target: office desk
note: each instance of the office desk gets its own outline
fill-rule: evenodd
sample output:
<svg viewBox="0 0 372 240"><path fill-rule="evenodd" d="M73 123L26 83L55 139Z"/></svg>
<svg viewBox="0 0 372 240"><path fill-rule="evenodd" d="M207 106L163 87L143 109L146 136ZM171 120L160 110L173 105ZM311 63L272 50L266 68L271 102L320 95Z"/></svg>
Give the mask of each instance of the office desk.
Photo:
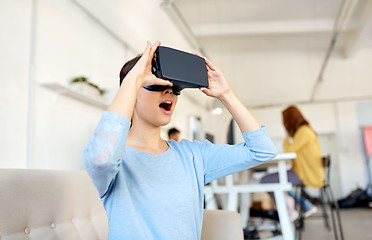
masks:
<svg viewBox="0 0 372 240"><path fill-rule="evenodd" d="M274 159L267 162L254 168L253 169L265 169L270 166L277 166L279 174L279 183L266 184L254 183L249 182L251 169L247 170L245 176L239 182L243 184L234 185L233 176L231 175L225 177L225 185L218 185L217 180L212 182L209 186L205 186L204 190L207 209L216 209L217 205L213 194L227 194L228 196L226 210L237 211L238 207L238 194L241 193L240 206L240 212L244 229L247 225L248 215L250 204L249 197L249 193L260 192L273 192L277 207L283 238L287 240L294 240L294 232L291 225L286 205L285 192L292 189L292 184L288 182L286 164L296 158L296 153L279 153Z"/></svg>

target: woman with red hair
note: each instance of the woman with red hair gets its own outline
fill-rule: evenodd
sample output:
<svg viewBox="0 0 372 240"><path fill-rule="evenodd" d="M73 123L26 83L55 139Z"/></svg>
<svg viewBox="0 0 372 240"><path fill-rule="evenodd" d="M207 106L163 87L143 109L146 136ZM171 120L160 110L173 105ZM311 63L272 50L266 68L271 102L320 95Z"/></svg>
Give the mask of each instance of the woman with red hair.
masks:
<svg viewBox="0 0 372 240"><path fill-rule="evenodd" d="M317 136L314 130L310 126L309 122L304 117L298 108L294 106L288 106L282 113L283 124L287 133L287 137L284 139L283 146L285 152L295 152L297 156L295 160L293 161L291 170L287 171L288 177L288 181L292 183L294 186L302 184L308 187L319 188L323 186L324 182L324 171L322 163L322 156ZM317 212L317 207L312 204L308 199L302 198L302 199L293 191L289 191L288 195L292 197L297 203L300 203L305 212L304 216L307 217ZM270 183L279 182L278 173L265 175L261 180L261 183ZM290 213L292 213L291 219L294 220L298 214L293 209L289 209Z"/></svg>

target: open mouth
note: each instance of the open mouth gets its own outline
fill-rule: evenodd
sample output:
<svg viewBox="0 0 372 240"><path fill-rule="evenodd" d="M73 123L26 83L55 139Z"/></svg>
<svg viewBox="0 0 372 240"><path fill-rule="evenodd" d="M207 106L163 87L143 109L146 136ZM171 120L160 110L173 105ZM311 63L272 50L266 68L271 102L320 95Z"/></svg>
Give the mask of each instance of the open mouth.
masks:
<svg viewBox="0 0 372 240"><path fill-rule="evenodd" d="M172 102L170 101L165 101L161 103L160 102L159 107L164 109L166 111L170 111L172 106Z"/></svg>

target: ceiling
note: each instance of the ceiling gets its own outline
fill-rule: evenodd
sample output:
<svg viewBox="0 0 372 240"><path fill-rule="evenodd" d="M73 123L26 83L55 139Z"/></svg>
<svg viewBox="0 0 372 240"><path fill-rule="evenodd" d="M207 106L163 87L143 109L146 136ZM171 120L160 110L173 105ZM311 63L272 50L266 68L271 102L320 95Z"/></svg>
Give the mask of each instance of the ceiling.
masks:
<svg viewBox="0 0 372 240"><path fill-rule="evenodd" d="M162 4L175 9L176 15L168 13L174 20L193 46L201 51L209 58L222 70L229 81L232 88L248 107L265 107L283 104L300 103L355 99L372 98L372 72L367 62L372 63L372 1L368 0L231 0L178 0L168 1L164 0ZM332 39L336 40L334 48L330 48ZM327 62L327 53L332 54ZM324 65L324 73L320 72Z"/></svg>

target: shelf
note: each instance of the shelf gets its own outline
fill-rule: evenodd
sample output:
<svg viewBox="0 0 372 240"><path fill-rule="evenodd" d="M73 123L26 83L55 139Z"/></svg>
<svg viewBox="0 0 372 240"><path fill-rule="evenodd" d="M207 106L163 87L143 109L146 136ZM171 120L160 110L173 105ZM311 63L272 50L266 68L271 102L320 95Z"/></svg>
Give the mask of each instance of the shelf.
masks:
<svg viewBox="0 0 372 240"><path fill-rule="evenodd" d="M57 93L57 94L61 94L70 97L74 99L99 108L106 110L109 104L104 100L99 99L92 96L85 95L75 90L63 85L59 83L44 83L40 85Z"/></svg>

